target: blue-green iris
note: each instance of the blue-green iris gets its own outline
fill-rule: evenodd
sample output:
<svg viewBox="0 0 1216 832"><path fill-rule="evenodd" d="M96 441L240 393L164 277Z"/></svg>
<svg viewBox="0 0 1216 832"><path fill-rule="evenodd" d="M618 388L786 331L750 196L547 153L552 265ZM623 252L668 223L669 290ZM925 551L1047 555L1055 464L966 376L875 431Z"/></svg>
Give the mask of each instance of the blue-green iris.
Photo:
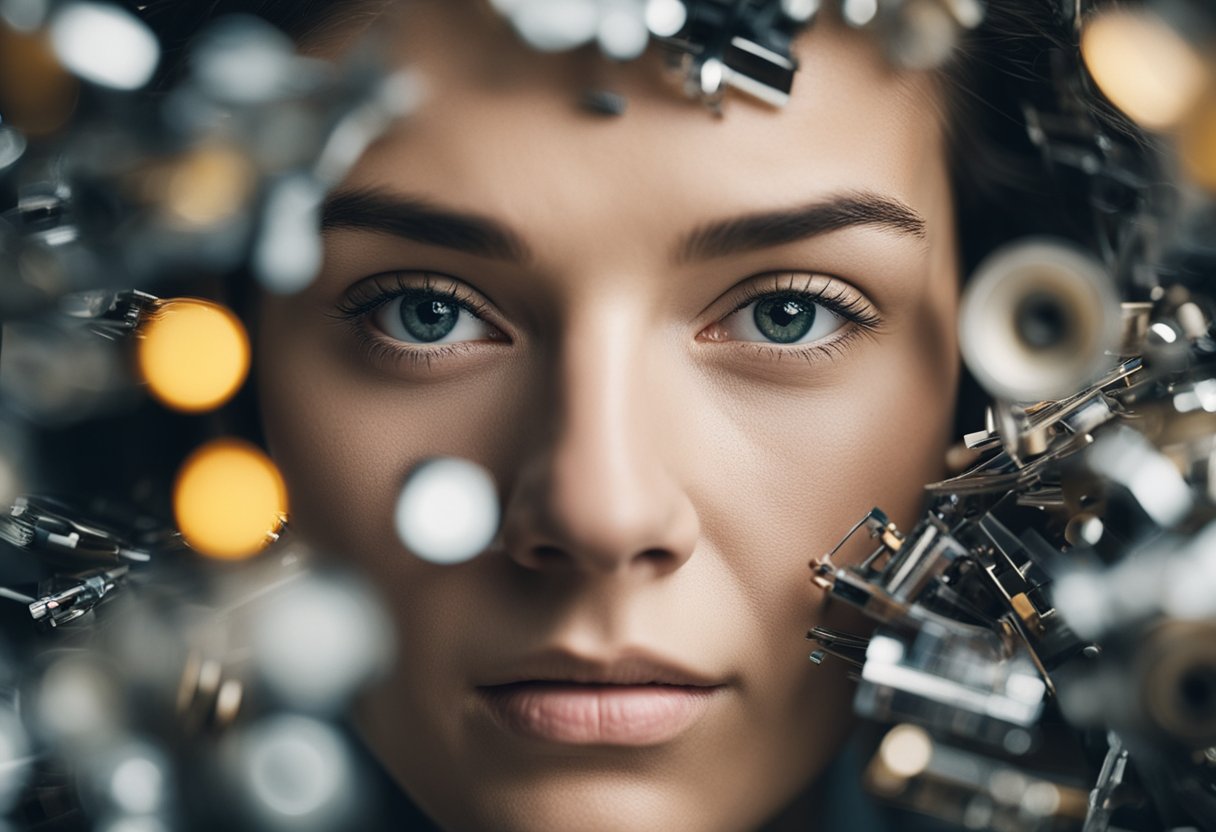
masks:
<svg viewBox="0 0 1216 832"><path fill-rule="evenodd" d="M805 336L811 329L815 321L816 309L814 304L793 296L776 296L759 300L755 305L753 316L756 326L765 337L777 343L793 343Z"/></svg>
<svg viewBox="0 0 1216 832"><path fill-rule="evenodd" d="M422 294L418 295L407 295L402 298L400 308L400 319L406 331L420 342L435 342L447 335L454 329L458 321L461 310L459 306L449 301L438 299L433 295Z"/></svg>

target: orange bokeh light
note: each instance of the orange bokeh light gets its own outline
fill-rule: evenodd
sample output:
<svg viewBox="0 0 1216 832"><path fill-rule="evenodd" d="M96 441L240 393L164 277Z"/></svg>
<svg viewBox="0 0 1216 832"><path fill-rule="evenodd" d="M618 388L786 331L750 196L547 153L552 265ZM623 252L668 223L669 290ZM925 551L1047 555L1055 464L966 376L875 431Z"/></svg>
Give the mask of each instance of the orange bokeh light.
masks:
<svg viewBox="0 0 1216 832"><path fill-rule="evenodd" d="M1165 130L1176 126L1195 104L1210 76L1210 70L1202 56L1165 21L1147 10L1115 8L1090 18L1082 32L1081 51L1090 74L1106 97L1137 123L1151 130Z"/></svg>
<svg viewBox="0 0 1216 832"><path fill-rule="evenodd" d="M237 391L247 376L250 364L250 345L245 329L237 317L225 307L205 300L184 298L163 301L140 329L138 348L139 370L151 393L166 406L185 412L202 412L222 405Z"/></svg>
<svg viewBox="0 0 1216 832"><path fill-rule="evenodd" d="M247 442L233 439L221 439L209 443L196 450L180 467L174 489L174 511L178 527L187 543L201 553L220 559L243 559L261 551L281 528L287 514L287 495L284 482L276 466L259 448Z"/></svg>

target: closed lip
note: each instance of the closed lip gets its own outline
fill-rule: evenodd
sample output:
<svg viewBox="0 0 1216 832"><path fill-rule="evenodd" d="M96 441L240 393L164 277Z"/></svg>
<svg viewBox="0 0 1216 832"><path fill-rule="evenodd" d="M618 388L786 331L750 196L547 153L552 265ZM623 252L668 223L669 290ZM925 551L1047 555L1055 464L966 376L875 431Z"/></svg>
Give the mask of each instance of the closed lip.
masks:
<svg viewBox="0 0 1216 832"><path fill-rule="evenodd" d="M558 650L529 656L477 685L477 692L498 725L516 736L565 745L649 746L667 742L681 735L707 713L714 698L729 682L642 651L622 651L611 658L596 659Z"/></svg>
<svg viewBox="0 0 1216 832"><path fill-rule="evenodd" d="M543 682L594 685L670 685L701 688L714 688L729 684L729 678L698 671L644 649L626 648L602 657L590 657L560 648L536 653L505 665L477 682L477 688L487 688L524 683Z"/></svg>

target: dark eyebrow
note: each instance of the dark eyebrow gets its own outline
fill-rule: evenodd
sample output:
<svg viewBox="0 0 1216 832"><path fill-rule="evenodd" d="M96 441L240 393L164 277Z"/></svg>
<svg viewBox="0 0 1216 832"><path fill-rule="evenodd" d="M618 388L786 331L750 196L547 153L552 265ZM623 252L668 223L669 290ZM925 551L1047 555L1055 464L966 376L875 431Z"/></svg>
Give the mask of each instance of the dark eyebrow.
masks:
<svg viewBox="0 0 1216 832"><path fill-rule="evenodd" d="M335 191L327 199L322 211L321 232L342 229L369 231L389 234L422 243L456 250L488 258L525 262L532 258L528 248L519 235L494 220L479 215L438 208L421 199L393 194L374 188Z"/></svg>
<svg viewBox="0 0 1216 832"><path fill-rule="evenodd" d="M911 208L898 200L868 191L852 191L834 195L819 201L792 209L758 213L710 223L695 230L687 236L678 248L677 260L681 262L703 260L735 253L792 243L832 231L855 226L876 226L921 239L925 238L925 220Z"/></svg>

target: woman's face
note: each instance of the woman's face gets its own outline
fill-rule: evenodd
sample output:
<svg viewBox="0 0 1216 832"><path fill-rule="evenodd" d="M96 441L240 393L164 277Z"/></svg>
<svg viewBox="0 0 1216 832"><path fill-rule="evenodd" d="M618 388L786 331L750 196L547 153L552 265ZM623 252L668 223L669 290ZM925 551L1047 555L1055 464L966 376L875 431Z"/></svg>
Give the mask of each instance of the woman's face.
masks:
<svg viewBox="0 0 1216 832"><path fill-rule="evenodd" d="M444 827L456 829L743 829L773 817L825 767L849 730L850 687L839 665L811 666L805 632L820 621L853 627L809 582L808 559L826 552L861 514L877 504L906 527L919 517L922 483L938 477L955 401L957 270L952 210L933 78L892 72L865 38L824 19L797 43L800 66L791 102L781 111L731 96L720 119L671 90L654 55L620 66L586 54L539 55L518 44L500 21L452 3L429 3L409 11L393 46L425 79L428 99L418 113L373 146L334 195L346 219L327 231L324 271L306 292L264 298L257 324L260 396L270 448L289 484L294 531L371 575L394 615L400 643L397 669L361 703L357 721L368 744L412 797ZM411 556L394 533L393 508L407 471L436 454L469 458L492 472L501 495L504 525L489 551L459 566L434 565ZM626 113L609 119L578 108L579 93L593 84L626 94Z"/></svg>

